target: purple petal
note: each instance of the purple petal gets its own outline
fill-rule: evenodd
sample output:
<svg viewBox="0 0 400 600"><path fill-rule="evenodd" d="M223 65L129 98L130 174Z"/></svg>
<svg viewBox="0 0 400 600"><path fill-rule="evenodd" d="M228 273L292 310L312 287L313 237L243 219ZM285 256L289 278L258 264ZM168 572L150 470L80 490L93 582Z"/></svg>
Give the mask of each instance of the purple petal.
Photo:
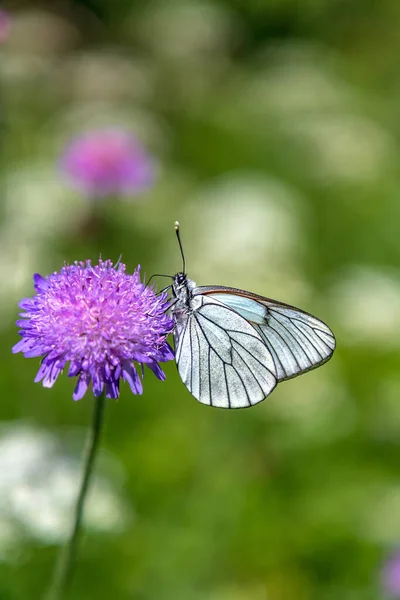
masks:
<svg viewBox="0 0 400 600"><path fill-rule="evenodd" d="M165 342L162 348L159 353L159 355L156 359L162 362L166 362L175 358L175 354L174 351L170 345L166 342Z"/></svg>
<svg viewBox="0 0 400 600"><path fill-rule="evenodd" d="M147 364L153 362L154 359L153 358L146 355L139 351L134 350L133 356L134 360L138 362Z"/></svg>
<svg viewBox="0 0 400 600"><path fill-rule="evenodd" d="M75 400L79 400L83 397L87 390L89 386L90 380L90 375L87 373L81 373L81 375L80 375L73 394L73 399Z"/></svg>
<svg viewBox="0 0 400 600"><path fill-rule="evenodd" d="M60 353L59 349L53 349L55 350L51 350L46 357L46 361L49 362L54 362L60 360L58 359L63 359L64 353L65 352L62 352ZM63 364L65 364L65 360L64 359Z"/></svg>
<svg viewBox="0 0 400 600"><path fill-rule="evenodd" d="M30 298L23 298L18 304L19 307L25 310L29 311L35 308L36 308L36 304L34 300Z"/></svg>
<svg viewBox="0 0 400 600"><path fill-rule="evenodd" d="M49 286L49 281L44 279L40 274L36 273L33 277L34 285L35 290L39 292L43 292L47 290Z"/></svg>
<svg viewBox="0 0 400 600"><path fill-rule="evenodd" d="M24 348L26 348L27 343L27 339L23 339L18 342L12 347L12 353L16 354L16 353L20 352L24 352Z"/></svg>
<svg viewBox="0 0 400 600"><path fill-rule="evenodd" d="M35 377L34 382L36 383L41 381L45 376L47 372L51 369L51 365L49 365L42 363Z"/></svg>
<svg viewBox="0 0 400 600"><path fill-rule="evenodd" d="M122 376L125 381L127 381L131 389L132 393L137 394L142 394L143 388L142 383L138 375L134 366L130 362L125 361L123 365Z"/></svg>
<svg viewBox="0 0 400 600"><path fill-rule="evenodd" d="M12 351L14 354L20 352L25 353L30 351L35 344L37 344L37 341L33 339L29 338L24 338L18 342L13 346ZM43 348L42 351L38 354L35 356L40 356L40 354L43 354Z"/></svg>
<svg viewBox="0 0 400 600"><path fill-rule="evenodd" d="M56 367L56 365L52 365L46 373L43 379L42 383L43 387L50 388L53 386L60 373L62 372L62 369Z"/></svg>
<svg viewBox="0 0 400 600"><path fill-rule="evenodd" d="M110 380L112 381L108 381L105 383L106 389L106 397L115 399L119 397L119 383L117 379L116 381Z"/></svg>
<svg viewBox="0 0 400 600"><path fill-rule="evenodd" d="M101 375L97 369L92 372L91 371L92 379L93 392L95 396L100 396L103 390L104 386L104 381Z"/></svg>
<svg viewBox="0 0 400 600"><path fill-rule="evenodd" d="M24 357L27 358L33 358L41 356L45 351L44 347L42 346L38 346L35 348L31 348L33 349L24 352Z"/></svg>
<svg viewBox="0 0 400 600"><path fill-rule="evenodd" d="M72 377L77 375L81 370L81 362L79 361L71 361L68 373L68 377Z"/></svg>
<svg viewBox="0 0 400 600"><path fill-rule="evenodd" d="M166 375L165 374L156 361L152 363L146 365L153 371L153 372L156 376L156 377L162 381L163 381L166 379Z"/></svg>
<svg viewBox="0 0 400 600"><path fill-rule="evenodd" d="M21 328L23 329L27 329L31 328L31 324L29 320L25 319L20 319L16 321L16 325Z"/></svg>

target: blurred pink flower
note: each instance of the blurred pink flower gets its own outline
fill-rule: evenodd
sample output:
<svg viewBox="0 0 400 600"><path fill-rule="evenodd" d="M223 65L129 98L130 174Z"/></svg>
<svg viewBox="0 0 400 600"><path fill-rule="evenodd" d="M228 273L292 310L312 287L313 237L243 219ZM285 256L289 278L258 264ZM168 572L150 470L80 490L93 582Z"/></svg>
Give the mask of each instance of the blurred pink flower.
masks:
<svg viewBox="0 0 400 600"><path fill-rule="evenodd" d="M396 552L388 559L383 568L382 575L382 584L385 591L390 598L400 598L400 550Z"/></svg>
<svg viewBox="0 0 400 600"><path fill-rule="evenodd" d="M0 10L0 44L5 41L9 34L11 27L11 21L10 17L8 13L1 9Z"/></svg>
<svg viewBox="0 0 400 600"><path fill-rule="evenodd" d="M84 194L92 197L121 196L135 195L151 186L154 182L155 172L153 160L135 137L128 132L121 129L105 129L87 132L73 140L67 147L61 161L61 167L71 184Z"/></svg>

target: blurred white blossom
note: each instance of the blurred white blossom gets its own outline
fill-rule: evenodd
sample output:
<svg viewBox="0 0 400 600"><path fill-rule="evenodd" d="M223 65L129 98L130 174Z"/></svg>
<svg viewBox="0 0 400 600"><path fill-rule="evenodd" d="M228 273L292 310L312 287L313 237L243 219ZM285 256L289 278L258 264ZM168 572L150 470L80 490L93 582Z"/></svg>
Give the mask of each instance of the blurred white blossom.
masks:
<svg viewBox="0 0 400 600"><path fill-rule="evenodd" d="M67 50L74 46L78 40L78 32L70 21L63 19L60 15L37 9L20 10L13 13L12 25L12 31L7 46L7 51L12 55L20 54L50 56Z"/></svg>
<svg viewBox="0 0 400 600"><path fill-rule="evenodd" d="M328 114L314 114L286 123L287 132L295 137L308 156L309 172L311 176L333 182L338 181L359 182L365 184L377 179L391 166L394 153L394 141L389 134L382 126L370 119L354 113L341 113Z"/></svg>
<svg viewBox="0 0 400 600"><path fill-rule="evenodd" d="M8 317L10 313L15 315L17 310L17 304L21 298L27 291L32 289L32 275L37 269L42 257L36 245L20 238L20 231L18 227L9 226L0 228L0 276L2 279L2 284L0 287L0 330L9 327L9 322Z"/></svg>
<svg viewBox="0 0 400 600"><path fill-rule="evenodd" d="M53 435L38 428L21 423L13 423L7 425L3 424L0 430L0 560L8 560L3 550L14 542L18 531L45 544L49 544L62 542L68 534L71 526L71 520L81 478L80 458L63 450ZM85 526L89 529L107 532L121 531L131 516L131 512L116 486L104 476L95 475L89 492L85 509Z"/></svg>
<svg viewBox="0 0 400 600"><path fill-rule="evenodd" d="M94 51L82 53L76 53L61 64L58 73L58 84L66 97L71 97L76 100L96 101L100 98L104 101L118 101L126 99L140 101L147 101L154 96L153 81L153 76L150 65L136 58L128 57L115 48L103 49L99 51Z"/></svg>
<svg viewBox="0 0 400 600"><path fill-rule="evenodd" d="M233 131L244 131L269 146L271 142L271 131L290 146L291 157L301 155L302 172L308 177L324 184L342 183L370 184L395 167L393 158L396 154L396 142L391 132L375 119L365 114L365 107L361 105L359 91L345 80L341 73L339 58L324 46L289 43L285 45L273 47L264 53L253 70L237 71L229 86L225 86L226 95L214 115L219 124Z"/></svg>
<svg viewBox="0 0 400 600"><path fill-rule="evenodd" d="M400 346L400 273L368 267L355 267L350 270L339 275L329 294L332 310L336 320L343 333L341 337L342 343L351 346L355 344L363 344L367 343L381 350Z"/></svg>
<svg viewBox="0 0 400 600"><path fill-rule="evenodd" d="M183 213L181 221L181 232L190 276L200 285L219 284L245 288L269 296L281 295L281 300L290 299L294 303L308 296L309 291L299 266L305 241L302 235L301 218L301 199L296 191L278 180L266 177L256 173L236 172L218 178L193 195ZM196 227L191 229L188 240L185 223L196 223Z"/></svg>
<svg viewBox="0 0 400 600"><path fill-rule="evenodd" d="M144 10L135 12L131 20L131 27L143 42L150 47L152 51L164 59L173 59L185 62L203 62L209 60L210 56L224 52L232 41L235 30L232 17L223 6L203 0L162 0L148 3Z"/></svg>
<svg viewBox="0 0 400 600"><path fill-rule="evenodd" d="M12 230L14 234L19 236L18 243L21 239L34 245L41 245L46 241L54 240L62 233L71 232L87 216L89 209L88 205L76 194L71 193L63 184L57 171L56 165L40 164L21 165L10 172L6 178L4 190L5 210L5 216L7 228Z"/></svg>
<svg viewBox="0 0 400 600"><path fill-rule="evenodd" d="M328 48L307 43L297 44L288 41L286 44L269 45L267 50L260 54L257 69L244 71L241 78L237 82L237 96L241 109L256 119L273 116L296 118L309 114L319 114L339 110L347 110L356 104L356 95L354 89L341 78L336 71L337 62Z"/></svg>

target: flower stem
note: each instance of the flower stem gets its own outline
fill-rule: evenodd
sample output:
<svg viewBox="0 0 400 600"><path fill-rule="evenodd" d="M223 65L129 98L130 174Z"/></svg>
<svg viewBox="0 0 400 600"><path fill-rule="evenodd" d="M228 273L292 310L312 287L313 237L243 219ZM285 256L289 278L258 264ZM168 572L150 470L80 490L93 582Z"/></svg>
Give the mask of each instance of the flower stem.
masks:
<svg viewBox="0 0 400 600"><path fill-rule="evenodd" d="M73 525L70 535L65 547L61 551L55 568L52 582L48 593L45 598L47 600L61 600L64 596L70 583L76 556L76 551L79 539L83 514L84 505L90 482L97 450L103 418L105 399L104 391L100 396L96 397L91 425L89 429L86 448L84 454L82 479L76 504Z"/></svg>

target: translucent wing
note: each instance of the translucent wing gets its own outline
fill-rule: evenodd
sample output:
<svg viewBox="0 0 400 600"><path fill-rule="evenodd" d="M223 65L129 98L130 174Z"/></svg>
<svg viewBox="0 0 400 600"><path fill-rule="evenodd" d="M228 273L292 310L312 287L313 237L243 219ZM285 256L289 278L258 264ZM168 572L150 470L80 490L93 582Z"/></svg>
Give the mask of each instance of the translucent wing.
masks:
<svg viewBox="0 0 400 600"><path fill-rule="evenodd" d="M182 380L194 397L202 403L217 407L228 408L242 408L251 406L261 401L270 394L276 385L275 366L270 353L258 332L241 315L220 303L208 297L198 297L196 301L196 308L177 318L177 326L174 333L178 371Z"/></svg>
<svg viewBox="0 0 400 600"><path fill-rule="evenodd" d="M315 317L294 307L240 290L215 286L211 287L196 288L196 293L206 294L207 297L219 301L236 311L250 322L258 333L268 349L273 359L276 377L278 381L289 379L324 364L331 357L336 345L334 335L327 325Z"/></svg>

